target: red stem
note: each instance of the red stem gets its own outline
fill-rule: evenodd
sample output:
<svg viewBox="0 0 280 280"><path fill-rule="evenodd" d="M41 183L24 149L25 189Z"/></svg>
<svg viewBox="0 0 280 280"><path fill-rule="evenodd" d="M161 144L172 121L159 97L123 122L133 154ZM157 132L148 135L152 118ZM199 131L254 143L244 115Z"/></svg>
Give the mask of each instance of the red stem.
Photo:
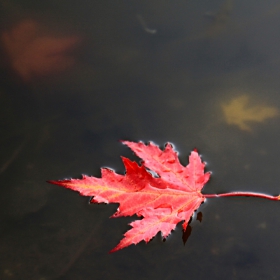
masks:
<svg viewBox="0 0 280 280"><path fill-rule="evenodd" d="M240 196L257 197L272 200L280 200L280 195L278 196L273 196L259 193L247 192L231 192L231 193L213 194L204 194L204 197L209 198L225 197L234 196Z"/></svg>

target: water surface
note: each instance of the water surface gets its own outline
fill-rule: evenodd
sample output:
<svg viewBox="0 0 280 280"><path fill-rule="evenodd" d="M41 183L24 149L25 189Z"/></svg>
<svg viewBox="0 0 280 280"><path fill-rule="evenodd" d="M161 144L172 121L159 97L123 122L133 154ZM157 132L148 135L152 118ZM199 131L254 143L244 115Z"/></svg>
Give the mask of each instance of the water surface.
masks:
<svg viewBox="0 0 280 280"><path fill-rule="evenodd" d="M256 191L275 195L280 193L278 173L279 146L279 44L278 33L280 6L274 1L263 2L231 0L162 2L157 0L143 1L50 1L42 3L1 0L1 34L0 93L1 103L0 174L1 186L0 271L1 279L122 279L126 278L143 279L279 279L279 203L253 198L234 198L208 199L199 210L203 213L202 223L193 218L191 235L184 246L181 225L163 242L159 233L148 245L143 242L112 254L107 254L119 241L133 218L109 219L118 205L89 205L89 198L47 183L49 179L77 178L82 174L100 176L100 167L108 166L120 173L125 172L119 155L137 158L117 140L153 141L162 147L168 141L174 144L184 165L191 150L196 147L207 162L207 170L213 171L212 178L202 191L209 193L236 191ZM226 117L223 107L234 104L232 124ZM248 101L245 105L237 102L244 95ZM271 110L276 114L263 113Z"/></svg>

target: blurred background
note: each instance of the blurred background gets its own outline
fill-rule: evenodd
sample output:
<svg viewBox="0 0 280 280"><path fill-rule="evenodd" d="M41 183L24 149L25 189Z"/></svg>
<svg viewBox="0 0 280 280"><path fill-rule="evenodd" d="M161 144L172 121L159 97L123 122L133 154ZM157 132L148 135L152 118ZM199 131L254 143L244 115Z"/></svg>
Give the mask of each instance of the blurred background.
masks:
<svg viewBox="0 0 280 280"><path fill-rule="evenodd" d="M278 234L280 227L279 217L280 203L253 198L231 198L209 199L200 207L201 223L194 217L191 224L192 232L184 246L181 224L163 243L160 233L147 244L143 242L112 254L108 254L129 228L128 223L136 217L108 219L116 211L117 205L89 204L89 198L59 187L47 184L46 180L77 178L84 174L100 177L100 167L109 167L123 175L124 171L120 155L139 161L119 140L152 141L163 148L166 141L174 144L183 164L187 164L190 151L197 147L212 174L211 180L204 188L203 193L214 193L236 191L253 191L276 195L280 193L278 165L279 156L280 64L280 4L274 0L236 0L116 1L72 0L64 1L0 0L0 188L0 278L40 280L55 279L184 279L279 279L280 244Z"/></svg>

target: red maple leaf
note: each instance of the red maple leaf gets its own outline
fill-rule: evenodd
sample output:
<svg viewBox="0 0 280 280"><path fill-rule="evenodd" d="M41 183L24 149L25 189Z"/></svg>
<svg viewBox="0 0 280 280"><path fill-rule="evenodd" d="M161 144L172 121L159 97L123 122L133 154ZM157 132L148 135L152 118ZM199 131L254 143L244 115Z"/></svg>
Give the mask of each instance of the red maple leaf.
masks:
<svg viewBox="0 0 280 280"><path fill-rule="evenodd" d="M129 216L136 215L144 218L134 221L130 224L132 228L124 234L124 237L116 247L109 252L114 252L132 244L136 244L143 240L147 242L152 238L160 231L163 237L166 238L179 222L183 221L183 229L186 230L189 221L194 212L207 197L234 196L253 196L271 199L272 200L279 200L279 196L275 197L256 193L240 192L229 193L216 195L216 194L203 195L201 191L204 185L210 179L210 172L204 173L205 166L196 150L192 151L189 157L189 164L185 167L180 164L177 153L169 142L163 151L157 146L152 143L146 145L141 142L137 143L126 141L122 142L132 149L143 161L141 166L133 162L126 158L122 158L126 171L125 175L116 174L113 170L106 168L101 169L102 178L91 177L83 175L81 179L75 179L55 181L47 181L76 191L85 196L92 196L91 202L98 203L119 203L119 207L113 217Z"/></svg>

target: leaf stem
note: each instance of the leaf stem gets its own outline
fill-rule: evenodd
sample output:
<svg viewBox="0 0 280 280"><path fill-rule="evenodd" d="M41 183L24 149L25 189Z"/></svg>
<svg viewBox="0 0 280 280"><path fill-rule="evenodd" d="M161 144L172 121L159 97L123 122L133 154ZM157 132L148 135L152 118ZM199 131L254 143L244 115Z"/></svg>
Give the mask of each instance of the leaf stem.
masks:
<svg viewBox="0 0 280 280"><path fill-rule="evenodd" d="M227 197L234 196L242 196L253 197L257 197L272 200L280 200L280 195L276 196L273 196L260 193L248 192L229 192L231 193L213 194L204 194L204 197L207 198Z"/></svg>

